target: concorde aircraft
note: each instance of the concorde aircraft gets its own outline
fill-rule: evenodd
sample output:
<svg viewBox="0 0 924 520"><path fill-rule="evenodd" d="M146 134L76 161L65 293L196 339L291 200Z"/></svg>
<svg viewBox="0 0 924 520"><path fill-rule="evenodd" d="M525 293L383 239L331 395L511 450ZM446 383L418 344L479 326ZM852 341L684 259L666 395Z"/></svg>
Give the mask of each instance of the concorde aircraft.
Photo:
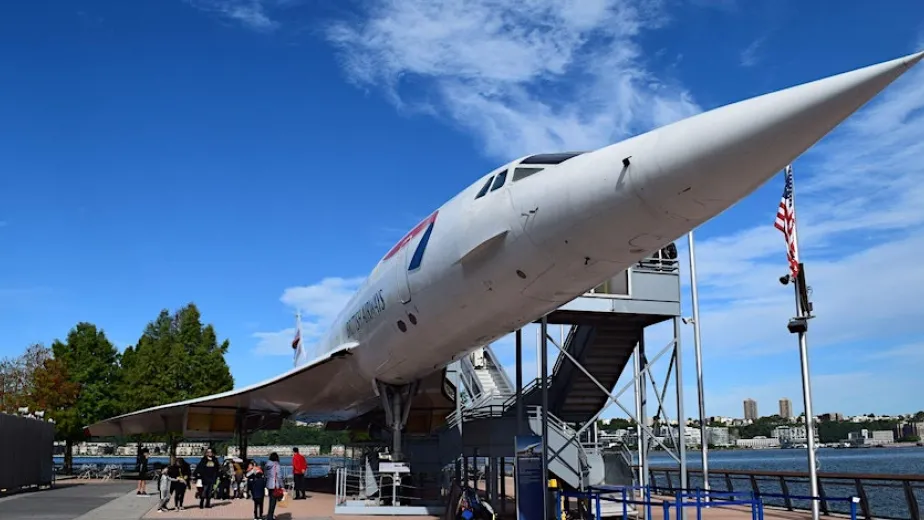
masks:
<svg viewBox="0 0 924 520"><path fill-rule="evenodd" d="M577 297L732 206L758 188L922 58L919 53L724 106L593 151L530 155L505 164L475 181L419 223L382 257L318 345L318 357L300 360L294 369L267 381L241 389L130 413L88 426L90 435L101 436L177 431L188 437L213 437L273 417L298 417L340 421L358 417L381 407L398 444L412 405L431 388L443 388L443 369L454 360L533 321Z"/></svg>

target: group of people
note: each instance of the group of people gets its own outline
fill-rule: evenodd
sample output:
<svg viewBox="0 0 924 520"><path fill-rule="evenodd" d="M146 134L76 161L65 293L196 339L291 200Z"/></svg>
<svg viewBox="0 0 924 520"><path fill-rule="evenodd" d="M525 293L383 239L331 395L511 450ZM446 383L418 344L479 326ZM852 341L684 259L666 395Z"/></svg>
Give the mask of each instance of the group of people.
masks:
<svg viewBox="0 0 924 520"><path fill-rule="evenodd" d="M263 520L263 507L266 495L269 495L269 506L265 520L273 520L277 503L286 494L278 453L272 452L264 468L253 459L248 461L246 472L242 467L240 459L226 459L222 465L211 449L207 449L193 471L183 458L178 458L170 465L161 471L158 482L160 500L157 511L166 511L172 495L176 510L183 510L185 496L189 486L195 486L200 509L211 508L211 499L245 498L245 493L254 503L254 520ZM295 500L305 499L304 480L307 473L307 460L298 452L298 448L293 448L293 468ZM139 456L138 462L140 477L137 493L146 495L145 481L148 470L148 453L145 448Z"/></svg>

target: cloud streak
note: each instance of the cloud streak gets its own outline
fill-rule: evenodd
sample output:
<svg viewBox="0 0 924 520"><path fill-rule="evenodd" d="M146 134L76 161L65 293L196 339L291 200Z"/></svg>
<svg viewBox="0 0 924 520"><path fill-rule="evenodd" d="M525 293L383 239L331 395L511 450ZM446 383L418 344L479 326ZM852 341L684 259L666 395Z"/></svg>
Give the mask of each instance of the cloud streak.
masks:
<svg viewBox="0 0 924 520"><path fill-rule="evenodd" d="M755 40L742 51L740 55L740 64L744 67L751 67L757 64L759 60L757 53L761 46L763 45L765 38L762 37Z"/></svg>
<svg viewBox="0 0 924 520"><path fill-rule="evenodd" d="M301 313L302 336L303 346L309 358L314 357L316 344L327 331L339 313L352 295L361 284L364 278L351 278L329 277L311 285L286 288L279 300L289 308ZM253 337L257 339L256 353L260 355L280 356L293 354L291 344L295 334L295 326L278 331L253 333Z"/></svg>
<svg viewBox="0 0 924 520"><path fill-rule="evenodd" d="M269 11L275 7L280 7L289 2L281 0L185 0L189 4L198 9L242 25L251 30L262 32L272 32L280 27L280 23L270 16Z"/></svg>
<svg viewBox="0 0 924 520"><path fill-rule="evenodd" d="M387 99L403 110L420 111L440 117L475 135L491 157L502 158L549 150L595 148L639 130L668 123L700 111L691 94L671 81L659 79L648 70L638 40L642 33L664 26L668 18L659 3L616 0L570 1L530 0L515 7L492 0L384 0L369 5L358 24L339 22L327 29L327 38L339 51L348 80L363 88L381 88Z"/></svg>

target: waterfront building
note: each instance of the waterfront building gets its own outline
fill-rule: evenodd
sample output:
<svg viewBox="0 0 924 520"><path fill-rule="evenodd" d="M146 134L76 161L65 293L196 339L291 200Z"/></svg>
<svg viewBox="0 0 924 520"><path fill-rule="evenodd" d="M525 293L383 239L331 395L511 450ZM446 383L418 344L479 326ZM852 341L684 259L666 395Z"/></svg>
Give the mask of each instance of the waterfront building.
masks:
<svg viewBox="0 0 924 520"><path fill-rule="evenodd" d="M706 432L707 434L708 444L715 446L725 447L734 445L729 428L725 427L707 427Z"/></svg>
<svg viewBox="0 0 924 520"><path fill-rule="evenodd" d="M111 455L115 453L115 448L114 444L106 442L81 442L73 446L73 456L100 456Z"/></svg>
<svg viewBox="0 0 924 520"><path fill-rule="evenodd" d="M793 417L792 408L792 403L790 399L786 398L779 399L779 416L790 421Z"/></svg>
<svg viewBox="0 0 924 520"><path fill-rule="evenodd" d="M744 400L743 404L744 410L744 420L754 421L758 419L757 402L754 400L749 398Z"/></svg>
<svg viewBox="0 0 924 520"><path fill-rule="evenodd" d="M166 443L158 442L146 442L141 444L141 448L148 448L149 455L153 456L160 455L166 455L168 452ZM119 446L115 449L115 455L120 456L125 456L136 457L138 453L138 444L131 444Z"/></svg>
<svg viewBox="0 0 924 520"><path fill-rule="evenodd" d="M182 442L177 444L176 452L176 456L181 457L202 457L210 444L206 442Z"/></svg>
<svg viewBox="0 0 924 520"><path fill-rule="evenodd" d="M894 443L895 438L893 430L875 430L871 431L865 428L848 434L847 442L855 446L859 446L863 445L870 446L884 445Z"/></svg>
<svg viewBox="0 0 924 520"><path fill-rule="evenodd" d="M301 454L305 456L316 456L320 455L320 445L304 445L300 446L286 445L268 445L266 446L252 446L248 447L248 457L266 457L275 452L280 456L290 456L292 452L292 447L298 447ZM229 445L227 455L231 457L240 457L240 451L238 447Z"/></svg>
<svg viewBox="0 0 924 520"><path fill-rule="evenodd" d="M778 426L773 431L773 436L777 438L782 446L797 444L807 444L807 430L805 425L800 425L790 426ZM814 439L817 443L819 441L817 428L814 432Z"/></svg>
<svg viewBox="0 0 924 520"><path fill-rule="evenodd" d="M750 439L738 439L736 442L736 446L740 448L761 449L772 448L776 448L780 447L780 440L774 437L771 438L760 436Z"/></svg>

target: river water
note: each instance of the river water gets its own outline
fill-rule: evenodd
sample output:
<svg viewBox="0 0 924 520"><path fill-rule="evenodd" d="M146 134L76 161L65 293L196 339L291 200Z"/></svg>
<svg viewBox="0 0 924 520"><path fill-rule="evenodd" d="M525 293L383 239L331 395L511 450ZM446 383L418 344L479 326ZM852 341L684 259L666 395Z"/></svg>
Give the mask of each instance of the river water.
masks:
<svg viewBox="0 0 924 520"><path fill-rule="evenodd" d="M818 449L818 471L829 473L898 474L924 476L924 447L906 447L902 448ZM727 481L718 469L808 472L807 452L803 449L765 449L761 450L716 450L709 452L710 483L713 490L727 490ZM863 480L868 502L874 516L896 518L911 518L905 495L900 482ZM824 496L845 499L859 494L855 482L822 480ZM657 452L650 455L650 466L677 468L677 463L664 452ZM789 495L810 495L807 480L787 479ZM783 493L778 479L760 479L757 484L762 493ZM731 484L735 490L751 491L751 482L745 477L734 477ZM687 458L690 469L702 469L700 451L688 452ZM918 483L913 486L920 511L924 512L924 483ZM845 501L833 501L828 504L832 511L847 512L849 505ZM689 488L703 487L702 476L690 475ZM666 478L655 472L655 484L666 485ZM808 501L793 500L794 507L809 508ZM781 505L783 500L766 497L765 503ZM672 475L672 486L678 486L676 475Z"/></svg>

